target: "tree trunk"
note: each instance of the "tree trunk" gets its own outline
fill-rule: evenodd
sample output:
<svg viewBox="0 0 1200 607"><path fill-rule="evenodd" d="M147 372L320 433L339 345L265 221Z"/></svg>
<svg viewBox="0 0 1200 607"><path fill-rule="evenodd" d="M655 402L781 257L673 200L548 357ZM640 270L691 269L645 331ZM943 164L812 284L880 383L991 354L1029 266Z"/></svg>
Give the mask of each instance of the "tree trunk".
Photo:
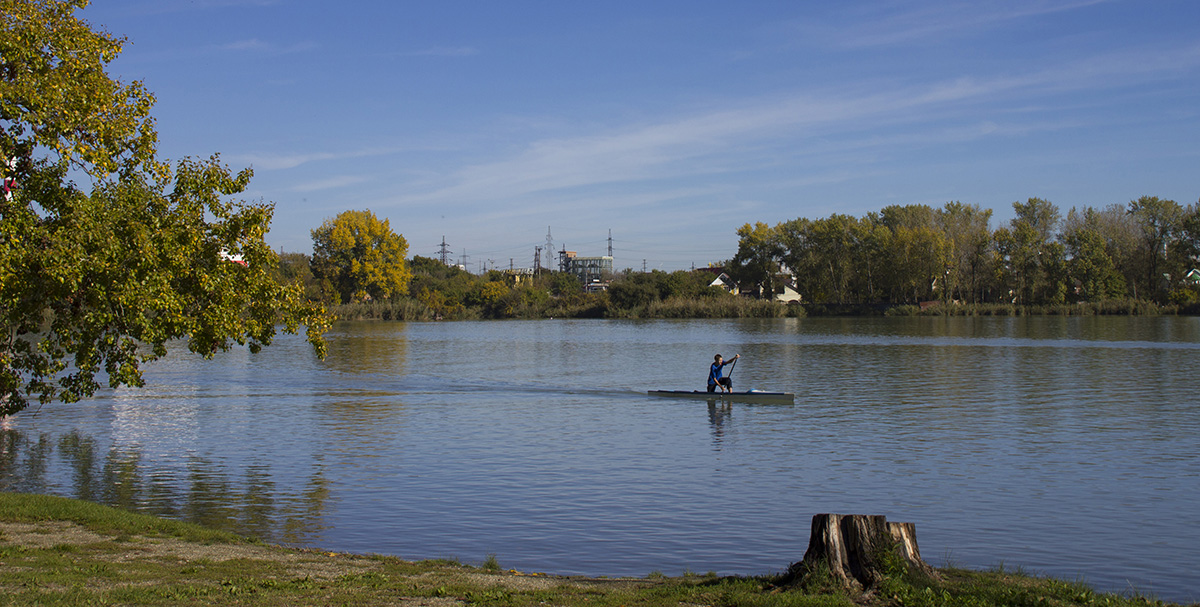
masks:
<svg viewBox="0 0 1200 607"><path fill-rule="evenodd" d="M822 514L813 516L809 545L802 561L791 566L786 577L790 581L804 583L810 576L823 574L827 564L828 575L836 582L856 590L867 591L877 586L887 577L912 573L935 578L937 573L921 559L915 536L915 525L911 523L888 523L885 516Z"/></svg>

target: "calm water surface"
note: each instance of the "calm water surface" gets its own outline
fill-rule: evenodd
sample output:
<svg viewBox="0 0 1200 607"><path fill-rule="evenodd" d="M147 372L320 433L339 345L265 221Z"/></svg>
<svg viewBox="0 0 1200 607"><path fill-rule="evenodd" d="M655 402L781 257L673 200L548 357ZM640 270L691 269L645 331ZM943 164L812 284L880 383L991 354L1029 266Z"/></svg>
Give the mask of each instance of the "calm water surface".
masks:
<svg viewBox="0 0 1200 607"><path fill-rule="evenodd" d="M385 553L412 559L450 557L477 564L493 553L504 568L571 574L612 575L695 572L756 574L782 570L804 555L811 516L823 512L879 514L916 524L923 555L936 565L1024 567L1027 571L1086 581L1105 590L1144 592L1177 601L1200 601L1200 320L1191 318L882 318L691 321L577 321L338 324L330 335L329 359L319 362L299 337L287 336L257 355L238 348L209 361L181 352L151 366L144 389L122 389L82 403L32 409L7 421L0 437L0 489L72 496L199 522L282 542L342 551ZM714 353L743 354L732 375L736 387L796 392L795 406L719 404L647 397L645 390L699 388Z"/></svg>

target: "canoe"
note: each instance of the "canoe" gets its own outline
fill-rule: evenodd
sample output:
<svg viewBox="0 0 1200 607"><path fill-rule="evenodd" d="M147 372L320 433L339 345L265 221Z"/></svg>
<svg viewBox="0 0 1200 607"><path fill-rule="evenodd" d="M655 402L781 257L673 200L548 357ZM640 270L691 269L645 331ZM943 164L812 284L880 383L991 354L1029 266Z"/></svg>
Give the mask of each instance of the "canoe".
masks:
<svg viewBox="0 0 1200 607"><path fill-rule="evenodd" d="M794 404L794 393L776 392L756 390L742 391L735 391L730 393L712 392L694 390L690 391L680 390L651 390L647 393L652 396L696 398L697 399L731 401L755 403Z"/></svg>

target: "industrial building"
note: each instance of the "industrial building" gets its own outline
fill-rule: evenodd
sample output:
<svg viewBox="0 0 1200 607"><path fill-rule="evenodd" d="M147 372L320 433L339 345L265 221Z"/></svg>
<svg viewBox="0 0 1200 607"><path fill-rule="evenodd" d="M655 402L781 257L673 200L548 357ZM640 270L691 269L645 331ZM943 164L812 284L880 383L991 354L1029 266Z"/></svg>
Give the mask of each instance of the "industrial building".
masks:
<svg viewBox="0 0 1200 607"><path fill-rule="evenodd" d="M613 274L613 256L584 257L578 256L576 251L569 251L565 250L559 251L559 260L560 270L578 276L586 287L593 284L600 283L607 285Z"/></svg>

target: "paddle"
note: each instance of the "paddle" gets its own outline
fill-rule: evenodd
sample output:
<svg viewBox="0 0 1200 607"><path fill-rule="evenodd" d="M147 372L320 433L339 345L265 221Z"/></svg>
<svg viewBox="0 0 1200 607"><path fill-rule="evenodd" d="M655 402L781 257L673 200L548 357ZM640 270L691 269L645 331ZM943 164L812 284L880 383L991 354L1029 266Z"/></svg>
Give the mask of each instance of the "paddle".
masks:
<svg viewBox="0 0 1200 607"><path fill-rule="evenodd" d="M736 355L731 365L731 368L728 375L726 376L730 381L730 385L728 388L728 392L732 393L732 386L731 377L734 370L735 370L737 361L740 359L740 355ZM724 386L721 387L724 389Z"/></svg>

